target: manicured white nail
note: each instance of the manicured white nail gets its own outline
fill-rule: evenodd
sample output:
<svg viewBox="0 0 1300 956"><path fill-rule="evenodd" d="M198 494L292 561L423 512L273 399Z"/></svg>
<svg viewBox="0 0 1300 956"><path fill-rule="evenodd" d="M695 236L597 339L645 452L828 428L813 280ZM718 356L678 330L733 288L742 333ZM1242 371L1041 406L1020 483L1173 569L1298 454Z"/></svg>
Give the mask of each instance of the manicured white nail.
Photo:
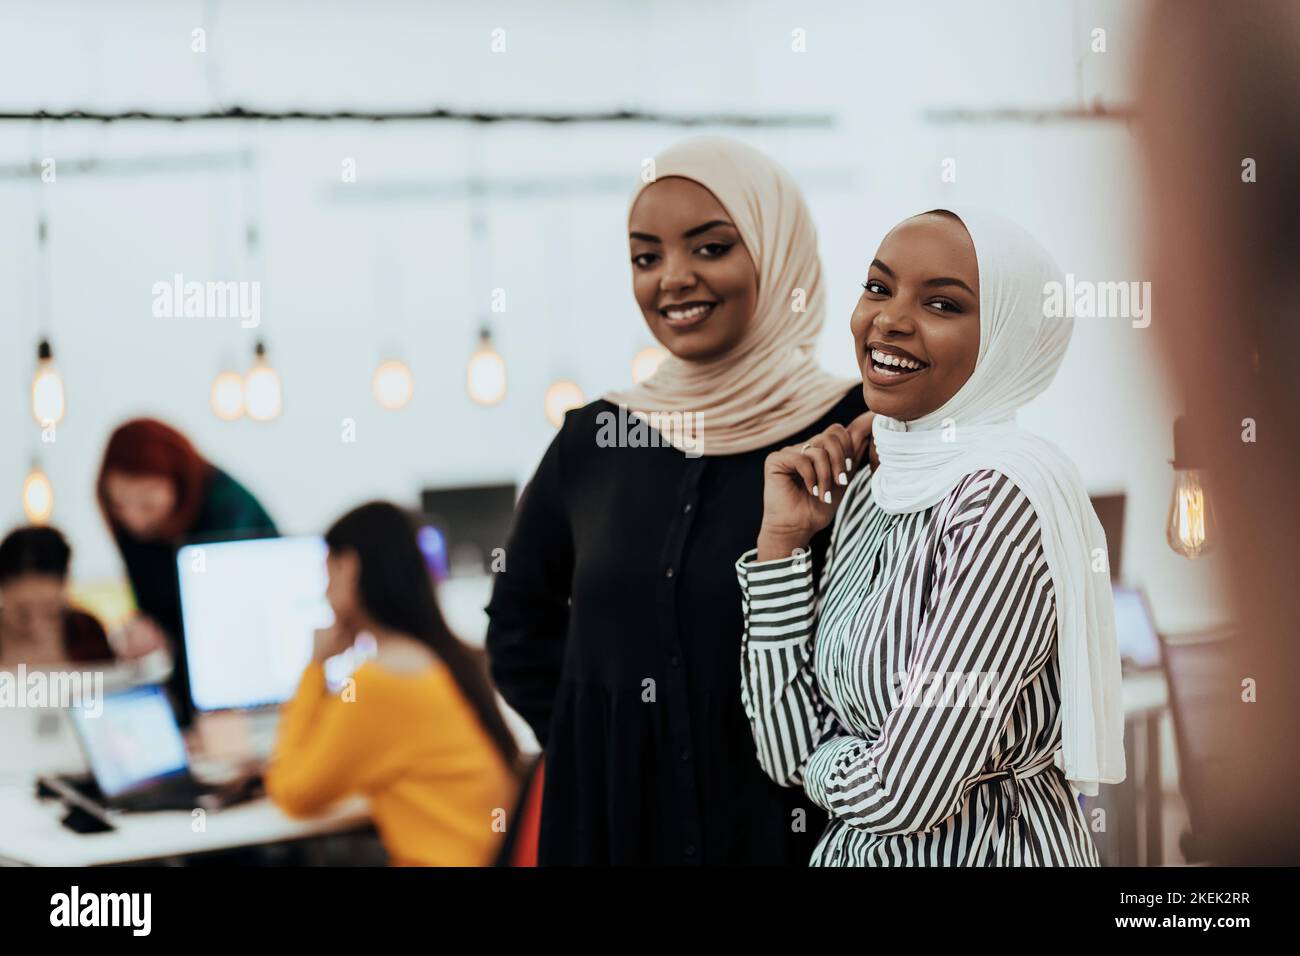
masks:
<svg viewBox="0 0 1300 956"><path fill-rule="evenodd" d="M812 491L812 495L815 497L820 497L819 492L818 486L814 484Z"/></svg>
<svg viewBox="0 0 1300 956"><path fill-rule="evenodd" d="M825 503L830 504L832 501L832 496L830 491L827 491L824 495L823 499Z"/></svg>
<svg viewBox="0 0 1300 956"><path fill-rule="evenodd" d="M852 460L849 458L845 458L845 471L851 471L853 466L852 465Z"/></svg>
<svg viewBox="0 0 1300 956"><path fill-rule="evenodd" d="M838 477L839 483L842 486L847 486L848 482L847 475L843 472L841 472Z"/></svg>

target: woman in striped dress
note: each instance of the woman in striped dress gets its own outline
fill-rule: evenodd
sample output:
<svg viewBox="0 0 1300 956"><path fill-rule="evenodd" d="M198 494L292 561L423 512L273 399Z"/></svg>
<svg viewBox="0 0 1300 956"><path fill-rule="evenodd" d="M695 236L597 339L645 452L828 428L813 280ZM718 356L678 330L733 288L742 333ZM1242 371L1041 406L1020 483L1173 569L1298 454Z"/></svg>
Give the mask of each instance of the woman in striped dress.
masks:
<svg viewBox="0 0 1300 956"><path fill-rule="evenodd" d="M831 819L813 857L813 865L1097 865L1099 860L1076 796L1124 779L1118 664L1104 538L1075 468L1054 446L1014 425L1015 410L1048 386L1064 354L1072 322L1044 305L1057 269L1032 236L991 213L934 211L907 220L888 234L874 259L851 325L874 423L832 428L810 441L768 456L759 544L737 561L746 627L742 658L742 696L762 767L777 783L800 787ZM806 550L810 536L834 520L830 551L820 583L815 581ZM881 464L873 471L864 453L872 435Z"/></svg>

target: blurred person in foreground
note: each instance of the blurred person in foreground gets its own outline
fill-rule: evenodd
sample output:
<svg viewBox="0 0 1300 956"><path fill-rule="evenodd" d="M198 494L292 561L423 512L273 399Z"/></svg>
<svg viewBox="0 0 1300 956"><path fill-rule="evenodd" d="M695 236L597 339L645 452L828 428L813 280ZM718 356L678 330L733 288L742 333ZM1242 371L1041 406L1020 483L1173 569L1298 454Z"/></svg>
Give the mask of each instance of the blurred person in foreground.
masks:
<svg viewBox="0 0 1300 956"><path fill-rule="evenodd" d="M1275 864L1300 862L1300 747L1300 557L1300 510L1294 502L1300 479L1300 167L1300 8L1293 0L1256 0L1242 4L1197 0L1153 4L1139 63L1138 133L1143 151L1150 217L1148 238L1156 312L1152 323L1187 416L1189 437L1209 476L1211 501L1218 514L1223 562L1236 629L1231 646L1231 673L1223 675L1222 693L1231 697L1220 750L1227 762L1212 769L1210 832L1197 834L1215 863Z"/></svg>

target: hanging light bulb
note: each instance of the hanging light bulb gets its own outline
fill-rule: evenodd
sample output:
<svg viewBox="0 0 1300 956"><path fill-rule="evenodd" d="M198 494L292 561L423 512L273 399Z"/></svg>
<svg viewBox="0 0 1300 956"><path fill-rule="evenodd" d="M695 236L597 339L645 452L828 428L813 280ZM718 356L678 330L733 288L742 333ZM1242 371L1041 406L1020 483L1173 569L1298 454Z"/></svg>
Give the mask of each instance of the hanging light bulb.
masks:
<svg viewBox="0 0 1300 956"><path fill-rule="evenodd" d="M585 399L581 388L571 380L560 379L553 382L547 389L544 396L544 409L547 420L556 428L563 424L564 414L569 410L580 407L584 404Z"/></svg>
<svg viewBox="0 0 1300 956"><path fill-rule="evenodd" d="M23 510L27 519L32 524L43 525L48 523L52 514L54 502L54 496L51 481L36 462L32 467L23 484L22 491Z"/></svg>
<svg viewBox="0 0 1300 956"><path fill-rule="evenodd" d="M1199 467L1201 461L1191 451L1192 443L1188 434L1188 420L1179 416L1174 425L1174 458L1172 463L1175 473L1175 481L1167 525L1167 541L1174 551L1190 559L1195 559L1209 550L1217 543L1218 529L1204 470Z"/></svg>
<svg viewBox="0 0 1300 956"><path fill-rule="evenodd" d="M377 403L385 409L394 410L402 408L411 400L413 393L413 376L408 366L400 360L387 360L380 363L375 370L372 380L372 390Z"/></svg>
<svg viewBox="0 0 1300 956"><path fill-rule="evenodd" d="M244 377L233 371L223 371L214 378L210 392L210 400L212 409L217 418L223 421L235 421L244 415Z"/></svg>
<svg viewBox="0 0 1300 956"><path fill-rule="evenodd" d="M1204 482L1204 474L1200 469L1176 470L1175 486L1169 514L1167 533L1168 542L1173 550L1190 559L1195 559L1213 547L1217 528L1213 510Z"/></svg>
<svg viewBox="0 0 1300 956"><path fill-rule="evenodd" d="M489 331L485 327L480 333L479 347L471 354L467 371L467 386L470 397L479 404L488 405L496 404L504 398L506 391L506 367L503 359L494 349Z"/></svg>
<svg viewBox="0 0 1300 956"><path fill-rule="evenodd" d="M254 363L245 376L243 385L245 410L251 419L261 422L271 421L279 416L282 410L282 389L279 375L267 361L264 343L258 342L256 346Z"/></svg>
<svg viewBox="0 0 1300 956"><path fill-rule="evenodd" d="M654 346L650 346L640 350L633 358L631 364L633 383L639 384L649 378L655 373L667 354L664 349Z"/></svg>
<svg viewBox="0 0 1300 956"><path fill-rule="evenodd" d="M40 425L56 424L64 418L65 410L65 402L63 382L53 363L52 349L48 340L41 340L38 346L37 365L32 382L32 409L34 418Z"/></svg>

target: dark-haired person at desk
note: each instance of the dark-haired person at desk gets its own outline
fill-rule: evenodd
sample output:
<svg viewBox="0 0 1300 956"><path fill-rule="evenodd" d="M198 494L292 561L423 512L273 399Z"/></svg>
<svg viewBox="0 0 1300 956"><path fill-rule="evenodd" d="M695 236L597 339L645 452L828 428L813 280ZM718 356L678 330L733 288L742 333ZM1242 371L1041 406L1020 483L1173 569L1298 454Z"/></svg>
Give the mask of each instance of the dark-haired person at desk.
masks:
<svg viewBox="0 0 1300 956"><path fill-rule="evenodd" d="M290 816L309 816L348 795L364 795L392 863L399 865L485 866L493 862L518 793L517 745L498 707L483 658L452 635L441 614L412 522L394 505L375 502L350 511L327 532L328 600L335 616L335 626L318 634L316 650L293 698L285 706L273 757L264 775L268 796Z"/></svg>
<svg viewBox="0 0 1300 956"><path fill-rule="evenodd" d="M181 432L154 419L135 419L120 426L109 439L97 481L99 505L125 563L139 614L125 629L126 646L138 654L160 646L170 646L174 663L168 684L182 726L191 719L176 562L176 549L190 539L272 535L277 532L271 518L253 495L235 479L203 457Z"/></svg>
<svg viewBox="0 0 1300 956"><path fill-rule="evenodd" d="M55 667L69 663L110 662L115 656L102 625L92 614L69 606L66 582L72 551L61 533L54 528L33 526L14 529L0 544L0 669L11 669L23 664L29 667Z"/></svg>

